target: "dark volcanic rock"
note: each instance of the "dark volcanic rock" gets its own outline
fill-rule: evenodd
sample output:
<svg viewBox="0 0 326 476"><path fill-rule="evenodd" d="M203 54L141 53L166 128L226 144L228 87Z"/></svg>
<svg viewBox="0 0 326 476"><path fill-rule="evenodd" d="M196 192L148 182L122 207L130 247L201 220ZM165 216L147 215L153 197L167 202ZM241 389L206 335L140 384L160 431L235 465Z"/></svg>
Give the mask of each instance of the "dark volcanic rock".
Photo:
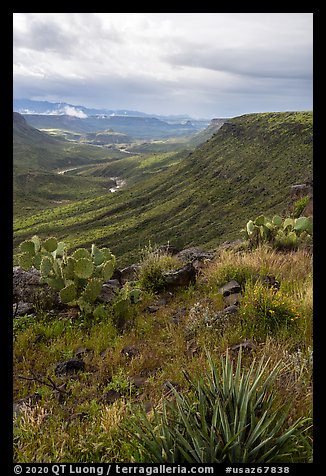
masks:
<svg viewBox="0 0 326 476"><path fill-rule="evenodd" d="M134 264L131 265L125 268L120 271L120 282L121 284L125 284L127 282L133 281L137 280L139 272L140 272L140 265Z"/></svg>
<svg viewBox="0 0 326 476"><path fill-rule="evenodd" d="M231 294L239 293L241 292L241 288L240 284L236 281L234 280L232 280L219 288L219 293L223 294L224 297L228 296Z"/></svg>
<svg viewBox="0 0 326 476"><path fill-rule="evenodd" d="M13 315L14 317L24 315L30 313L34 311L34 306L32 303L19 301L19 302L13 304Z"/></svg>
<svg viewBox="0 0 326 476"><path fill-rule="evenodd" d="M214 257L215 253L212 251L204 251L201 249L197 247L192 247L183 250L176 254L176 257L182 261L186 263L197 261L212 260Z"/></svg>
<svg viewBox="0 0 326 476"><path fill-rule="evenodd" d="M138 355L139 355L140 351L137 347L133 346L126 346L121 350L121 354L125 355L130 358L132 358Z"/></svg>
<svg viewBox="0 0 326 476"><path fill-rule="evenodd" d="M122 395L118 392L114 390L108 390L102 397L102 401L106 403L107 404L111 404L118 400Z"/></svg>
<svg viewBox="0 0 326 476"><path fill-rule="evenodd" d="M70 359L70 360L63 362L58 363L56 366L55 370L55 374L57 377L61 377L70 375L76 373L85 369L85 364L82 360L78 359Z"/></svg>
<svg viewBox="0 0 326 476"><path fill-rule="evenodd" d="M165 281L164 288L167 290L172 290L179 287L186 287L196 282L196 270L192 264L188 262L188 264L181 268L177 270L172 272L168 272L164 273L164 277Z"/></svg>
<svg viewBox="0 0 326 476"><path fill-rule="evenodd" d="M42 302L47 304L48 308L60 306L59 295L55 292L46 284L42 284L40 281L40 272L34 268L27 271L18 266L13 268L13 299L15 303L21 301L27 303L32 303L36 302L38 296L42 295Z"/></svg>
<svg viewBox="0 0 326 476"><path fill-rule="evenodd" d="M110 284L104 283L106 284L103 284L101 292L98 298L101 302L103 302L108 303L113 301L116 297L116 293L117 287Z"/></svg>

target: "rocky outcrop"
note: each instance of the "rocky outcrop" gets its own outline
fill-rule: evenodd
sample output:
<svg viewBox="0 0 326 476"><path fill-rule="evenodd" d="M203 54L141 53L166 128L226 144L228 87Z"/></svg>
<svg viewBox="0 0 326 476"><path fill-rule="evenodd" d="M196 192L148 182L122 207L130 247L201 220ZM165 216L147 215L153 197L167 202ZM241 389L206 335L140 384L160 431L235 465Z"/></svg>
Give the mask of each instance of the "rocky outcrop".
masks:
<svg viewBox="0 0 326 476"><path fill-rule="evenodd" d="M27 271L16 265L13 269L13 316L19 316L33 311L35 305L40 305L45 309L49 309L62 307L60 302L58 293L54 292L47 284L42 284L40 278L40 272L34 268Z"/></svg>

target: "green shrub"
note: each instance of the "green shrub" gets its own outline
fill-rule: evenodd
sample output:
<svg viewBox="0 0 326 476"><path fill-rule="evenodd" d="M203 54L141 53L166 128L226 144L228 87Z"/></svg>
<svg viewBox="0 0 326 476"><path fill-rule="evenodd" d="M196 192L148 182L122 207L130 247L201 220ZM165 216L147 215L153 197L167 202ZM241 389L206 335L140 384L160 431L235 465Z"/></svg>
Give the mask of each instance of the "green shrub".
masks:
<svg viewBox="0 0 326 476"><path fill-rule="evenodd" d="M290 296L286 295L280 290L276 291L259 282L253 283L249 281L246 284L239 310L242 318L243 327L249 330L253 334L261 331L264 335L269 334L273 334L279 330L295 326L297 320L300 316L296 305Z"/></svg>
<svg viewBox="0 0 326 476"><path fill-rule="evenodd" d="M147 291L155 293L161 290L165 283L164 272L178 268L180 264L179 260L163 251L153 248L150 243L142 252L142 256L141 267L139 277L141 288Z"/></svg>
<svg viewBox="0 0 326 476"><path fill-rule="evenodd" d="M279 403L273 385L281 369L281 363L276 364L272 371L268 367L269 359L256 364L255 359L247 372L241 369L241 354L240 352L235 369L230 358L221 358L221 372L217 367L208 353L209 374L195 382L187 375L192 388L192 395L182 395L172 388L176 402L163 401L162 410L154 410L153 417L148 417L144 411L134 416L127 425L127 432L136 448L142 447L145 461L155 463L270 463L309 461L310 441L305 435L308 425L309 419L299 419L289 426L288 421L290 404Z"/></svg>
<svg viewBox="0 0 326 476"><path fill-rule="evenodd" d="M301 214L307 205L310 199L310 197L311 196L307 195L303 197L302 197L293 203L293 217L296 218L300 217Z"/></svg>

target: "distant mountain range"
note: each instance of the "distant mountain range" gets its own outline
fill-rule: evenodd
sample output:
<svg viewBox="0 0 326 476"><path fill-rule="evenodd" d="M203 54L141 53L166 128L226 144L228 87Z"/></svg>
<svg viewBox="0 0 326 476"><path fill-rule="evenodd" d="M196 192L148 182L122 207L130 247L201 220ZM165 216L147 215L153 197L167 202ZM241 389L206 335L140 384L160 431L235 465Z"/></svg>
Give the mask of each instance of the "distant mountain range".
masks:
<svg viewBox="0 0 326 476"><path fill-rule="evenodd" d="M160 116L151 116L142 112L126 110L92 109L81 106L77 106L66 103L53 103L45 101L34 101L27 99L19 99L14 101L13 107L15 112L22 114L25 118L28 124L38 129L54 129L76 133L84 134L110 130L117 133L127 134L132 139L162 139L177 136L186 136L201 131L209 125L210 120L197 120L191 119L187 116L170 116L166 117Z"/></svg>
<svg viewBox="0 0 326 476"><path fill-rule="evenodd" d="M13 99L13 110L22 114L34 114L57 115L67 115L81 118L85 118L88 116L117 116L140 117L147 117L156 118L171 123L183 123L189 121L196 123L205 123L207 126L211 119L194 119L187 115L168 115L148 114L143 112L125 109L90 108L80 105L74 105L64 102L59 102L39 101L27 99Z"/></svg>

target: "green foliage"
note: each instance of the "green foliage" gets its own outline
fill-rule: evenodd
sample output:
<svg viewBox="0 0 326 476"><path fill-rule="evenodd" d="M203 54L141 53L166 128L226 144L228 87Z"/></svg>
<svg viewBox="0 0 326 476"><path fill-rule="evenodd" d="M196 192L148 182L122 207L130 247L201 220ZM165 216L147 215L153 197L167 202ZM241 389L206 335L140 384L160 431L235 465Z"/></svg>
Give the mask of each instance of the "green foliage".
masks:
<svg viewBox="0 0 326 476"><path fill-rule="evenodd" d="M169 271L177 268L180 264L179 260L154 247L150 244L142 250L142 256L141 267L139 275L140 285L144 290L155 293L160 291L165 282L164 273L165 271Z"/></svg>
<svg viewBox="0 0 326 476"><path fill-rule="evenodd" d="M274 215L272 220L261 215L254 220L249 220L246 225L245 229L241 230L244 234L248 242L250 248L255 248L265 243L272 245L276 249L296 249L300 243L312 237L313 228L312 219L311 217L304 217L294 218L288 217L283 220L279 215Z"/></svg>
<svg viewBox="0 0 326 476"><path fill-rule="evenodd" d="M99 249L92 245L91 254L88 250L81 248L76 250L71 257L67 255L66 247L63 242L58 242L56 238L52 237L48 238L43 242L35 235L32 239L21 243L20 248L21 253L18 258L18 262L23 269L28 269L33 266L40 270L41 276L41 280L46 283L55 290L59 292L60 299L62 303L72 305L77 305L86 311L91 310L91 306L96 300L100 294L103 283L111 278L115 267L115 258L108 248Z"/></svg>
<svg viewBox="0 0 326 476"><path fill-rule="evenodd" d="M244 290L239 311L242 319L242 326L245 331L256 338L260 335L264 336L268 335L275 335L276 332L286 329L294 329L300 316L297 306L291 298L280 290L276 291L259 282L252 283L248 280Z"/></svg>
<svg viewBox="0 0 326 476"><path fill-rule="evenodd" d="M310 197L311 196L307 195L303 197L302 197L293 203L293 217L296 218L300 217L301 214L307 205L310 199Z"/></svg>
<svg viewBox="0 0 326 476"><path fill-rule="evenodd" d="M140 301L141 297L141 289L135 287L131 287L130 283L127 282L118 292L114 301L112 305L113 309L114 316L116 320L116 322L121 324L121 320L125 320L129 313L131 304L136 304Z"/></svg>
<svg viewBox="0 0 326 476"><path fill-rule="evenodd" d="M235 367L229 357L221 359L220 372L208 353L209 374L195 382L186 374L192 389L193 395L183 395L172 388L175 398L175 403L164 400L162 410L154 410L153 418L148 418L145 412L141 412L128 422L127 431L135 445L140 445L145 453L146 462L159 463L247 463L298 462L306 458L306 446L302 444L309 420L300 418L289 426L288 419L290 406L278 402L273 386L280 372L281 364L276 364L273 369L268 368L269 360L262 359L257 365L255 359L247 372L241 369L241 352Z"/></svg>

